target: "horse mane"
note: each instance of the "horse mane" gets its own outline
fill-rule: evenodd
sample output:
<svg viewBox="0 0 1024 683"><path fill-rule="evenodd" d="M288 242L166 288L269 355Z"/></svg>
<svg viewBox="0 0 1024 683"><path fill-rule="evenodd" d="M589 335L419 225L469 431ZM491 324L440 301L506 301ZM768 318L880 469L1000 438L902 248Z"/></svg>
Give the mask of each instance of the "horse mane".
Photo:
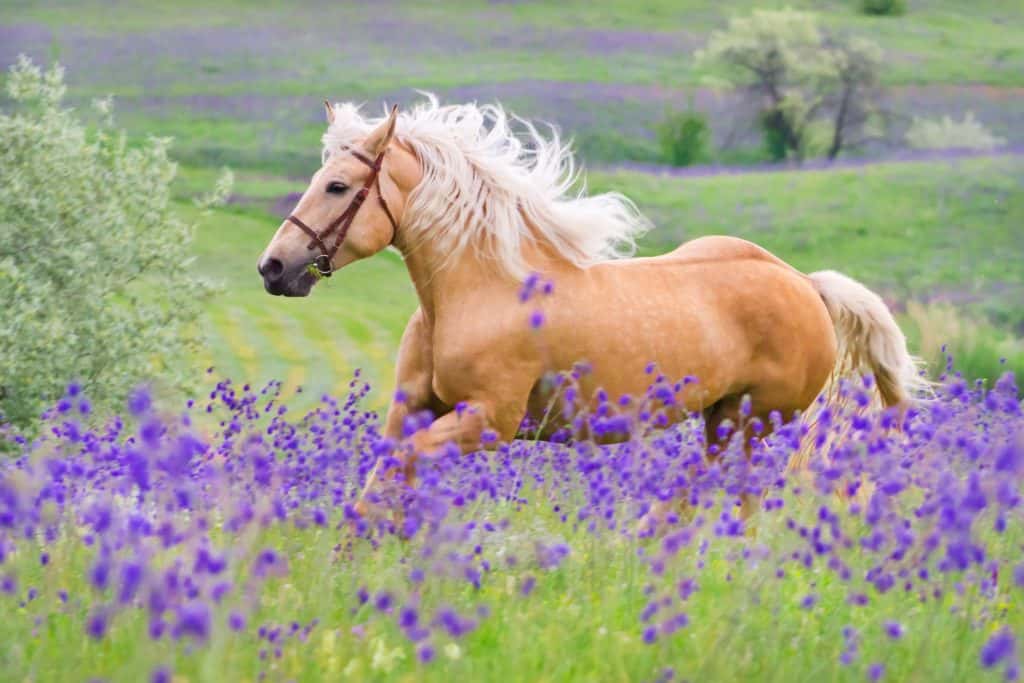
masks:
<svg viewBox="0 0 1024 683"><path fill-rule="evenodd" d="M587 196L584 177L574 162L571 145L562 141L553 125L547 138L530 122L507 113L500 104L480 105L474 103L441 106L434 94L424 93L425 99L399 114L395 136L415 152L423 167L423 181L410 193L402 227L411 249L427 241L448 260L454 260L469 247L493 262L494 266L512 277L521 279L531 270L524 259L524 246L544 245L580 268L635 253L635 241L650 225L631 200L615 192ZM385 119L363 117L355 104L337 104L333 122L323 136L324 160L334 151L354 145Z"/></svg>

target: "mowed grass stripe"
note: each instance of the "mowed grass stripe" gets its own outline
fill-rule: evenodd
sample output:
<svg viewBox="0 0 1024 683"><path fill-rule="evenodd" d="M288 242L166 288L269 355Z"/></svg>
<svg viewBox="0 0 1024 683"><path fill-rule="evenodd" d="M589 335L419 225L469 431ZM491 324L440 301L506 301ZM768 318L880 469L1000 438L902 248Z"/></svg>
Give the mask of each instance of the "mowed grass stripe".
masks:
<svg viewBox="0 0 1024 683"><path fill-rule="evenodd" d="M331 317L309 317L302 320L305 338L317 346L318 351L328 360L320 369L322 383L333 395L340 396L349 392L349 385L356 369L362 370L362 378L370 382L374 389L379 389L382 375L366 354L366 345L358 337L351 334L351 328L359 326L362 330L361 324L344 324L344 315L339 314ZM379 402L375 393L374 406Z"/></svg>
<svg viewBox="0 0 1024 683"><path fill-rule="evenodd" d="M394 357L397 347L397 343L384 325L378 324L372 317L366 317L365 322L368 339L360 347L368 358L369 364L367 371L371 372L374 378L374 386L381 386L382 381L386 384L390 382L394 364Z"/></svg>
<svg viewBox="0 0 1024 683"><path fill-rule="evenodd" d="M228 377L237 383L247 383L260 386L271 380L279 380L284 382L286 395L293 393L295 388L302 384L311 360L285 351L283 343L276 342L273 338L287 335L289 326L286 322L276 325L268 318L263 319L249 307L242 305L225 305L219 315L213 315L215 339L212 345L215 358L214 365L219 375Z"/></svg>
<svg viewBox="0 0 1024 683"><path fill-rule="evenodd" d="M249 317L263 342L262 346L266 347L273 356L285 365L285 375L277 378L283 380L283 389L286 394L292 394L309 379L308 368L319 360L310 353L308 345L303 343L300 326L293 316L281 311L270 312L264 307L250 304L246 308Z"/></svg>
<svg viewBox="0 0 1024 683"><path fill-rule="evenodd" d="M235 307L224 303L218 302L210 306L208 332L210 354L213 359L211 363L218 375L236 378L240 378L254 373L257 367L255 349L246 342L244 335L240 328L239 315Z"/></svg>

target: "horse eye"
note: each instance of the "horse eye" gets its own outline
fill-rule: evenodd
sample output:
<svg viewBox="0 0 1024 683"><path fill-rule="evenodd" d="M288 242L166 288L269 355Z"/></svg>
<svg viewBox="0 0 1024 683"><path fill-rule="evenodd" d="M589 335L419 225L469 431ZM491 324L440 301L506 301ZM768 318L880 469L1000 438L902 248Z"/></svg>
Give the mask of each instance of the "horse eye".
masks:
<svg viewBox="0 0 1024 683"><path fill-rule="evenodd" d="M336 194L343 194L348 188L348 186L340 182L335 181L330 183L329 183L326 189L327 193Z"/></svg>

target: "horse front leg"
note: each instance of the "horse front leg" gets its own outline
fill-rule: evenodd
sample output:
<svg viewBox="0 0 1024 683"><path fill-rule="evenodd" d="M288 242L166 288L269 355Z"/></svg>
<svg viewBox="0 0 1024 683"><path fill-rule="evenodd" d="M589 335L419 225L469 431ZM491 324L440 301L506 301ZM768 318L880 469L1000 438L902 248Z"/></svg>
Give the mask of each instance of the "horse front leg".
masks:
<svg viewBox="0 0 1024 683"><path fill-rule="evenodd" d="M525 400L512 404L499 402L489 397L458 402L457 407L434 421L429 428L416 433L410 440L411 465L419 458L429 458L439 455L447 448L457 448L462 455L482 449L490 450L502 442L512 441L525 414Z"/></svg>
<svg viewBox="0 0 1024 683"><path fill-rule="evenodd" d="M362 517L371 511L368 496L400 478L409 486L415 486L417 461L421 458L427 459L441 454L446 448L455 447L463 454L494 446L503 441L513 440L525 410L525 404L518 410L514 407L501 410L494 401L484 399L460 402L458 408L439 417L426 429L419 431L398 447L402 466L383 472L382 459L378 460L368 476L355 508ZM395 507L392 511L396 521L400 519L401 511ZM395 415L404 412L402 408L396 408Z"/></svg>
<svg viewBox="0 0 1024 683"><path fill-rule="evenodd" d="M389 408L385 426L385 436L401 441L396 452L401 465L386 472L381 471L383 458L379 458L368 476L360 498L360 505L368 493L379 485L380 481L396 479L400 473L408 486L415 486L417 461L421 457L429 458L437 455L451 443L463 453L479 449L489 421L486 417L489 413L487 405L479 402L461 404L458 409L446 413L434 420L429 428L417 432L407 439L401 439L405 417L417 411L407 398L401 402L393 402Z"/></svg>
<svg viewBox="0 0 1024 683"><path fill-rule="evenodd" d="M412 459L439 455L444 449L454 447L464 454L513 440L526 413L529 395L540 374L536 362L529 358L516 358L513 350L505 354L490 346L478 355L468 350L442 356L434 370L432 385L441 401L452 409L436 419L429 427L414 434L410 440Z"/></svg>
<svg viewBox="0 0 1024 683"><path fill-rule="evenodd" d="M437 409L439 401L432 389L432 351L430 330L423 315L422 310L418 308L411 317L402 336L396 361L396 395L392 397L385 419L384 436L401 442L406 417L421 410ZM382 480L397 479L398 470L382 471L382 459L378 459L368 476L355 505L356 511L361 515L368 513L367 495L381 485ZM413 469L408 463L402 468L409 484L413 483Z"/></svg>

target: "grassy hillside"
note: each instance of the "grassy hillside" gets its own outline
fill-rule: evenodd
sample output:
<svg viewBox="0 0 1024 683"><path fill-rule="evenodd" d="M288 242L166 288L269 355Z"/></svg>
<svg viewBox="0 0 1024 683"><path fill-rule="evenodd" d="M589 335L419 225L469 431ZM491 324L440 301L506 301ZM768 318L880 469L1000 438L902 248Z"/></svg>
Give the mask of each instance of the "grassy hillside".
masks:
<svg viewBox="0 0 1024 683"><path fill-rule="evenodd" d="M78 99L115 94L123 119L135 132L176 136L180 158L199 166L228 163L235 167L301 174L315 161L322 99L409 102L417 89L433 90L449 101L498 99L521 114L551 121L576 137L592 160L657 159L654 129L667 110L693 104L710 115L719 142L743 123L734 98L706 86L708 74L697 70L693 56L713 30L753 8L793 6L818 12L825 27L872 38L885 48L886 108L893 112L893 139L898 143L911 115L961 115L970 109L997 134L1016 144L1024 143L1024 59L1019 27L1024 25L1024 4L994 0L966 4L952 0L918 1L903 17L867 17L856 12L857 0L755 2L751 0L716 3L700 0L631 2L390 2L377 12L370 4L339 2L290 6L267 3L119 3L115 12L98 2L14 2L0 6L0 64L10 64L21 51L40 61L57 59L70 66L70 94Z"/></svg>
<svg viewBox="0 0 1024 683"><path fill-rule="evenodd" d="M702 74L678 54L699 46L710 31L723 25L729 17L759 8L794 8L819 12L826 26L839 30L868 35L892 50L889 83L955 83L1024 84L1024 50L1018 40L1024 9L1019 3L988 0L966 4L953 0L932 0L912 3L911 11L900 17L872 17L859 14L856 0L734 0L723 4L702 0L655 0L648 2L506 2L388 3L387 12L370 12L364 3L324 3L285 8L279 4L232 1L212 4L189 0L168 5L124 2L112 13L103 2L14 2L0 8L0 21L6 24L35 23L71 38L67 44L59 38L39 47L56 57L75 48L78 37L127 43L165 32L156 49L158 76L176 85L168 95L186 92L250 92L254 77L276 92L305 93L312 79L333 90L357 88L353 95L382 88L462 85L531 79L635 83L668 86L697 83ZM198 45L196 33L219 32L231 42L221 45ZM258 42L270 27L281 35L302 35L303 41ZM197 62L205 67L198 80L174 74L176 68ZM147 80L119 80L121 95L139 91ZM248 60L216 59L226 52L248 52ZM113 74L93 74L83 77L97 86Z"/></svg>

